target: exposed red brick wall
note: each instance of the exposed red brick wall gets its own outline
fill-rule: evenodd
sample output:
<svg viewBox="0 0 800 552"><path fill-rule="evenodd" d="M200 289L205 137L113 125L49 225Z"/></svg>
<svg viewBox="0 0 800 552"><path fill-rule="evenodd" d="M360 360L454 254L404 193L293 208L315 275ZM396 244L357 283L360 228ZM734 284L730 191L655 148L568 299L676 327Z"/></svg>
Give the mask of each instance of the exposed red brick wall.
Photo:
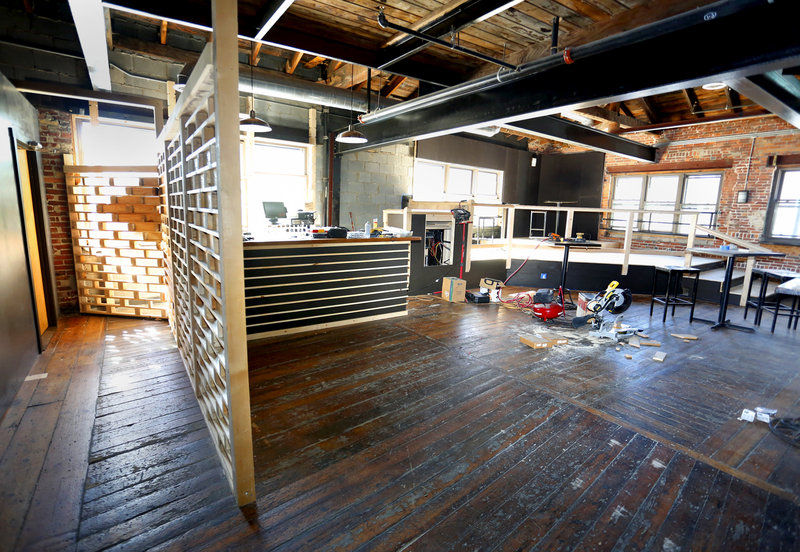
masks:
<svg viewBox="0 0 800 552"><path fill-rule="evenodd" d="M732 160L732 168L722 170L723 177L718 224L719 231L757 244L762 236L775 168L767 165L768 155L800 154L800 131L776 117L766 117L710 124L667 130L660 135L633 134L628 137L650 145L688 140L708 139L708 141L689 144L669 144L659 148L659 163L670 163L700 161ZM780 259L759 259L757 266L781 267L800 271L800 247L766 244L769 249L786 253L787 257ZM685 248L685 240L642 234L634 236L633 247L666 250L681 250ZM612 175L605 173L603 189L603 206L610 206ZM637 165L629 159L608 155L606 159L606 167ZM743 204L736 203L736 193L745 188L746 181L750 200ZM704 240L703 246L722 245L718 240ZM622 241L617 232L604 237L613 241ZM753 147L753 133L777 133L777 135L757 136ZM641 163L643 167L652 169L652 165ZM754 152L750 160L751 147Z"/></svg>
<svg viewBox="0 0 800 552"><path fill-rule="evenodd" d="M50 109L39 108L40 140L43 146L42 155L43 172L53 251L52 251L57 291L57 299L62 312L78 311L78 300L66 188L66 183L63 170L63 155L73 153L71 116L69 113Z"/></svg>

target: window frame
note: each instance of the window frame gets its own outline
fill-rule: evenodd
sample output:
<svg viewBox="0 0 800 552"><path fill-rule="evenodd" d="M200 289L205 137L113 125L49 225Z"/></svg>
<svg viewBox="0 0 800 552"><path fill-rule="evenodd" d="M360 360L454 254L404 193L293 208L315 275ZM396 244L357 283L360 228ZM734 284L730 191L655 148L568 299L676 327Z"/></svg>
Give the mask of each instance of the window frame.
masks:
<svg viewBox="0 0 800 552"><path fill-rule="evenodd" d="M652 177L661 177L678 176L678 183L672 211L681 211L683 206L686 193L686 183L690 178L700 176L704 177L717 176L719 180L714 211L711 222L712 226L716 223L719 213L724 173L716 171L662 172L617 174L612 178L609 202L609 208L613 209L617 180L620 178L641 177L641 185L638 206L635 210L644 210L647 202L647 189ZM656 223L643 221L645 213L641 213L634 221L633 231L638 233L671 236L677 236L688 235L688 229L682 233L680 223L681 215L672 214L671 231L654 230L649 227L653 224L662 225L667 223L654 222ZM608 227L610 231L624 231L624 227L613 226L613 220Z"/></svg>
<svg viewBox="0 0 800 552"><path fill-rule="evenodd" d="M90 115L76 114L72 114L71 119L73 154L73 160L76 165L86 165L85 158L84 144L81 135L81 127L86 124L91 124L92 119ZM141 121L134 121L105 117L97 117L98 124L108 125L152 131L158 141L158 134L154 123L149 123ZM158 153L154 150L153 159L153 167L157 164Z"/></svg>
<svg viewBox="0 0 800 552"><path fill-rule="evenodd" d="M493 203L502 204L502 198L504 170L483 167L471 166L420 158L415 158L415 174L414 181L412 185L412 194L416 185L416 168L418 163L440 166L444 168L444 176L443 187L441 191L442 197L439 201L465 201L472 200L477 203ZM458 194L449 191L451 169L471 171L470 192L466 197L462 197L466 194ZM490 173L495 175L497 179L495 196L477 195L478 179L478 173Z"/></svg>
<svg viewBox="0 0 800 552"><path fill-rule="evenodd" d="M313 175L314 165L314 149L312 145L306 143L255 137L249 139L245 134L240 138L241 172L240 181L242 200L242 226L248 228L251 232L249 214L247 207L249 200L249 189L256 178L270 175L277 176L286 176L304 178L305 182L304 189L304 208L310 210L316 210L314 203L314 179ZM298 175L276 172L267 172L255 170L252 161L255 155L257 146L269 146L299 149L305 151L304 162L304 175Z"/></svg>
<svg viewBox="0 0 800 552"><path fill-rule="evenodd" d="M773 176L773 182L766 212L764 229L762 233L761 243L766 243L784 245L800 246L800 234L796 237L776 237L772 235L771 229L773 225L775 212L783 186L784 179L786 174L800 172L800 166L795 165L778 167Z"/></svg>

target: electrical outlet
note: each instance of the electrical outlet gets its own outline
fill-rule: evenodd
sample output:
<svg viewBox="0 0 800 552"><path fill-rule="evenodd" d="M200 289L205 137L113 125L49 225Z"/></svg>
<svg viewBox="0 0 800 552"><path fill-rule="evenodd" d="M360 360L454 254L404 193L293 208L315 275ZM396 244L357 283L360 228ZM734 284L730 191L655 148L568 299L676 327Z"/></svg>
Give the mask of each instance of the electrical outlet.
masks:
<svg viewBox="0 0 800 552"><path fill-rule="evenodd" d="M540 279L542 280L546 280L547 278L547 273L540 273Z"/></svg>

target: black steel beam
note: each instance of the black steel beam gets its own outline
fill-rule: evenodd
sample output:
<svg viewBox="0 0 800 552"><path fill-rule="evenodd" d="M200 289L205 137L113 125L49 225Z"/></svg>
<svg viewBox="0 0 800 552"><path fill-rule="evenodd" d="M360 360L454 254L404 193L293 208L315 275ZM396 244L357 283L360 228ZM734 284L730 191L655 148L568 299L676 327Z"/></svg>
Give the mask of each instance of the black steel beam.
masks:
<svg viewBox="0 0 800 552"><path fill-rule="evenodd" d="M506 126L511 129L515 129L541 137L571 144L621 156L641 161L654 162L656 158L656 148L652 147L589 127L555 116L546 116L534 119L515 122Z"/></svg>
<svg viewBox="0 0 800 552"><path fill-rule="evenodd" d="M500 10L515 5L520 0L471 0L446 13L435 21L415 31L437 38L448 37L453 33L457 32ZM383 69L390 66L417 53L428 46L431 42L418 36L409 35L396 44L386 48L380 53L378 69Z"/></svg>
<svg viewBox="0 0 800 552"><path fill-rule="evenodd" d="M597 43L574 49L573 64L544 64L523 68L519 75L510 74L498 82L487 83L482 89L463 95L444 96L437 103L408 108L391 116L377 117L358 127L370 140L366 148L410 140L452 133L474 126L501 125L601 104L623 101L698 86L710 81L727 81L796 65L800 62L800 42L797 38L796 23L800 18L800 3L795 0L743 1L722 2ZM351 151L353 147L342 147L340 151Z"/></svg>
<svg viewBox="0 0 800 552"><path fill-rule="evenodd" d="M256 19L259 23L256 26L256 31L253 36L259 40L263 38L292 4L294 0L268 0L260 9Z"/></svg>
<svg viewBox="0 0 800 552"><path fill-rule="evenodd" d="M793 76L787 76L778 71L773 71L763 74L726 81L730 87L794 126L800 129L800 82Z"/></svg>

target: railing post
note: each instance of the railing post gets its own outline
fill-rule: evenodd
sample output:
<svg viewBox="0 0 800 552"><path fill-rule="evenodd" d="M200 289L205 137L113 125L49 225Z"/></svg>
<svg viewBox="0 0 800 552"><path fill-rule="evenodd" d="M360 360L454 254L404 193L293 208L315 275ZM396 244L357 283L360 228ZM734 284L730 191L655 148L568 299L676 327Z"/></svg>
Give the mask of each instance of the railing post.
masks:
<svg viewBox="0 0 800 552"><path fill-rule="evenodd" d="M507 218L506 232L507 244L507 248L506 269L510 269L511 265L514 232L515 210L514 205L506 208L508 213Z"/></svg>
<svg viewBox="0 0 800 552"><path fill-rule="evenodd" d="M621 275L627 275L631 248L633 225L635 212L632 211L628 213L628 220L627 218L623 250L624 248L624 256Z"/></svg>
<svg viewBox="0 0 800 552"><path fill-rule="evenodd" d="M687 250L684 257L684 266L688 268L692 266L692 253L688 249L694 247L695 237L696 237L697 225L699 213L694 213L691 217L690 224L687 236Z"/></svg>
<svg viewBox="0 0 800 552"><path fill-rule="evenodd" d="M467 209L470 214L470 221L467 225L466 240L466 257L464 271L469 272L471 268L471 258L472 242L474 230L474 201L470 199L467 203Z"/></svg>
<svg viewBox="0 0 800 552"><path fill-rule="evenodd" d="M572 237L572 230L573 226L574 212L573 208L568 208L566 216L564 237L567 238Z"/></svg>
<svg viewBox="0 0 800 552"><path fill-rule="evenodd" d="M749 290L752 277L752 271L755 265L756 257L747 257L745 272L742 287L742 291L740 295L740 299L739 306L745 306L748 298L747 294L747 290Z"/></svg>

